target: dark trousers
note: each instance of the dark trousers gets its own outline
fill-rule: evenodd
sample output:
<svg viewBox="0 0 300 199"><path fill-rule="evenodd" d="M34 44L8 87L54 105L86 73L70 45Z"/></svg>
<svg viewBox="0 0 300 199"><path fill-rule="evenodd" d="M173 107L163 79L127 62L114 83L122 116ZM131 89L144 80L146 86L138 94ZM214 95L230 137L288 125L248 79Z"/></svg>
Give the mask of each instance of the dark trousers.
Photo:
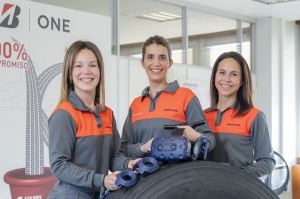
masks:
<svg viewBox="0 0 300 199"><path fill-rule="evenodd" d="M87 188L83 187L79 187L71 184L59 181L53 186L51 193L50 191L48 198L49 199L92 199L98 199L99 197L99 192L95 192L94 190Z"/></svg>

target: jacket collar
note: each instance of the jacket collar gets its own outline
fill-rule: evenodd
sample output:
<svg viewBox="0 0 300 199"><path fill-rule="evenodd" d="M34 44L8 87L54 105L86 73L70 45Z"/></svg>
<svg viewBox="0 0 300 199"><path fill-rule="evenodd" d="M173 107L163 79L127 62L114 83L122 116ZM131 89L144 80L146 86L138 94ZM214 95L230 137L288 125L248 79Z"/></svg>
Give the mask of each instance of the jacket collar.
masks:
<svg viewBox="0 0 300 199"><path fill-rule="evenodd" d="M177 80L174 81L168 84L169 85L160 92L165 92L173 94L177 91L180 87ZM145 100L143 99L151 94L149 92L150 90L150 86L146 87L142 92L141 99L141 101Z"/></svg>
<svg viewBox="0 0 300 199"><path fill-rule="evenodd" d="M75 108L82 111L90 111L92 110L88 108L83 102L76 94L74 91L70 90L68 94L68 100L74 108ZM98 105L95 111L97 113L98 113L102 111L100 107Z"/></svg>

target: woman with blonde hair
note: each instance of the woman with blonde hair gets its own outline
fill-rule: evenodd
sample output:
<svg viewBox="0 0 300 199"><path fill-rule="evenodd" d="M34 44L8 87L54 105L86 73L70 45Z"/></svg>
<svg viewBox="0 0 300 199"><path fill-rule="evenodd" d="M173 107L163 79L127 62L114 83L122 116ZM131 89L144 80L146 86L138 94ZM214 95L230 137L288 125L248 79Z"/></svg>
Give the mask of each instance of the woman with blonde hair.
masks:
<svg viewBox="0 0 300 199"><path fill-rule="evenodd" d="M97 198L101 189L115 190L119 188L114 184L119 170L131 168L135 161L127 158L118 152L120 145L120 138L112 110L105 105L104 72L104 68L103 59L100 51L95 44L88 41L75 41L68 49L65 55L63 66L60 100L58 105L52 114L49 120L49 154L52 173L58 180L48 198L52 199L57 198L71 198L88 199ZM109 170L116 172L108 174Z"/></svg>

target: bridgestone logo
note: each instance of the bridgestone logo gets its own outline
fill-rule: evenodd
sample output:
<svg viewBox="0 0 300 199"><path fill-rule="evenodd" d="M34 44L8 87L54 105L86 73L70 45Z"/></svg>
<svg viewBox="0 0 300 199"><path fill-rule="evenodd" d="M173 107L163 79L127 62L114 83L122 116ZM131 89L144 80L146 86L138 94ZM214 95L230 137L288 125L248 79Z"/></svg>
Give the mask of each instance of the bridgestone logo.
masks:
<svg viewBox="0 0 300 199"><path fill-rule="evenodd" d="M2 10L0 10L1 13L0 18L0 27L11 28L16 28L19 24L18 14L19 16L21 11L21 10L19 6L7 3L6 2L3 6Z"/></svg>

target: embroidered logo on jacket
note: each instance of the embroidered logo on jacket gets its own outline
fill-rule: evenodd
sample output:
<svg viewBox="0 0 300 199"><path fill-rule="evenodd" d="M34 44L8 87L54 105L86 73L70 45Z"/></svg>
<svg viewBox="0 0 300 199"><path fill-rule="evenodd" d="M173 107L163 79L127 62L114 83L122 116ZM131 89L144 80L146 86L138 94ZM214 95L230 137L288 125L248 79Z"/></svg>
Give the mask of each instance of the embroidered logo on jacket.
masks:
<svg viewBox="0 0 300 199"><path fill-rule="evenodd" d="M240 124L238 123L227 123L227 125L232 126L240 126Z"/></svg>
<svg viewBox="0 0 300 199"><path fill-rule="evenodd" d="M171 109L167 108L168 109L162 109L165 111L177 112L179 111L175 109Z"/></svg>
<svg viewBox="0 0 300 199"><path fill-rule="evenodd" d="M143 113L139 112L131 115L133 116L131 117L135 117L141 115L143 115L141 114Z"/></svg>

